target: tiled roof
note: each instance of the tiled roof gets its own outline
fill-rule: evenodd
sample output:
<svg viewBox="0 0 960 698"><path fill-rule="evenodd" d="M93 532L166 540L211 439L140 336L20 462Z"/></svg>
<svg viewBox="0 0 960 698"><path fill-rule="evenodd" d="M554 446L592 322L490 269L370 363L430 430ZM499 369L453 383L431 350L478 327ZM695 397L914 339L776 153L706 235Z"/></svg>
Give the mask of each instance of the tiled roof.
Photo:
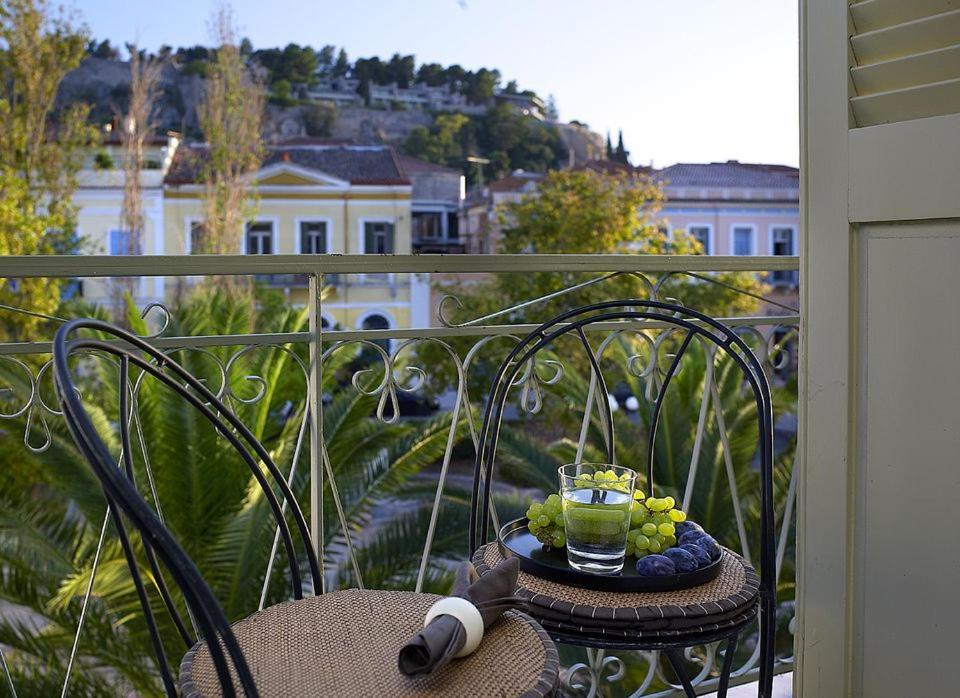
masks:
<svg viewBox="0 0 960 698"><path fill-rule="evenodd" d="M490 183L489 188L491 192L506 192L517 191L538 183L545 175L537 173L518 171L503 177Z"/></svg>
<svg viewBox="0 0 960 698"><path fill-rule="evenodd" d="M730 161L723 163L680 163L667 167L656 172L657 178L663 180L668 187L699 187L785 189L796 189L799 185L799 172L797 168L782 165L752 164Z"/></svg>
<svg viewBox="0 0 960 698"><path fill-rule="evenodd" d="M651 174L651 168L643 166L634 166L610 160L602 159L598 159L585 162L573 168L575 171L582 170L588 170L609 175L626 175L631 176L641 174Z"/></svg>
<svg viewBox="0 0 960 698"><path fill-rule="evenodd" d="M429 162L409 156L398 154L397 158L400 164L402 170L405 174L424 173L448 174L459 175L463 174L459 170Z"/></svg>
<svg viewBox="0 0 960 698"><path fill-rule="evenodd" d="M285 162L316 171L360 185L409 185L410 181L401 168L398 157L390 146L362 146L340 142L336 143L312 141L307 143L287 141L281 144L268 146L263 167ZM181 146L177 151L165 180L167 185L187 184L196 182L203 161L207 155L208 147L204 145Z"/></svg>

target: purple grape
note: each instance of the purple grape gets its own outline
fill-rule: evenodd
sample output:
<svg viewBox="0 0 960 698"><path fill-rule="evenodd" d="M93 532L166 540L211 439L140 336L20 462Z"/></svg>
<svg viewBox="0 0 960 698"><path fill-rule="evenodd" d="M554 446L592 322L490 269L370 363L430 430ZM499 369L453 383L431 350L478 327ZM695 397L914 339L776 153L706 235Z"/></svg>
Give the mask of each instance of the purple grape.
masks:
<svg viewBox="0 0 960 698"><path fill-rule="evenodd" d="M643 576L667 576L676 574L676 568L673 561L664 555L652 554L640 559L636 564L636 568L639 574Z"/></svg>
<svg viewBox="0 0 960 698"><path fill-rule="evenodd" d="M680 549L685 550L693 556L696 560L698 567L704 567L708 565L712 562L709 554L704 549L697 545L692 543L688 543L680 547Z"/></svg>
<svg viewBox="0 0 960 698"><path fill-rule="evenodd" d="M715 561L720 558L722 552L720 546L714 538L705 534L692 543L700 547L709 554L710 558Z"/></svg>
<svg viewBox="0 0 960 698"><path fill-rule="evenodd" d="M690 572L695 571L698 567L698 561L692 554L687 551L680 548L671 548L663 552L664 556L669 558L673 562L675 567L678 572Z"/></svg>
<svg viewBox="0 0 960 698"><path fill-rule="evenodd" d="M688 520L675 524L675 534L678 539L687 532L692 531L698 531L703 532L703 528L697 523Z"/></svg>
<svg viewBox="0 0 960 698"><path fill-rule="evenodd" d="M677 537L679 546L680 545L695 543L698 539L707 535L706 532L694 530L692 531L688 531Z"/></svg>

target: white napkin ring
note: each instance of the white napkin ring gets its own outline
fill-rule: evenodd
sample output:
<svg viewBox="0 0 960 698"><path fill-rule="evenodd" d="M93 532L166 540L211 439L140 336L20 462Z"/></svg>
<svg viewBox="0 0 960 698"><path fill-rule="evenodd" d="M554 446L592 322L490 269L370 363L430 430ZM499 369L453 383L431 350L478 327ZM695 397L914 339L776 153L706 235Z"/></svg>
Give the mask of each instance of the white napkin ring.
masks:
<svg viewBox="0 0 960 698"><path fill-rule="evenodd" d="M481 642L484 631L484 625L482 616L476 606L466 599L461 597L446 597L435 602L427 612L424 622L424 628L435 618L442 615L449 615L457 619L465 629L466 635L466 640L464 645L455 657L464 657L475 651Z"/></svg>

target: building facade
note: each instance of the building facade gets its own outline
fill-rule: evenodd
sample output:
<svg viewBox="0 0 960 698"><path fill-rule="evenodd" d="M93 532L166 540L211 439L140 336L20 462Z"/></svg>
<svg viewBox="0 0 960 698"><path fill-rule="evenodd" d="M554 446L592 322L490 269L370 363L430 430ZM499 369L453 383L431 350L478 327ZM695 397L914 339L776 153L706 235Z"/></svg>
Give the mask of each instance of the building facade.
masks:
<svg viewBox="0 0 960 698"><path fill-rule="evenodd" d="M238 233L238 254L408 254L412 252L413 194L415 184L390 146L362 146L350 143L299 138L268 147L266 158L255 178L258 200L254 215ZM143 172L145 222L141 250L142 254L196 254L202 246L204 210L200 173L206 153L206 146L173 144L161 170ZM415 301L424 294L422 279L398 274L369 274L326 278L329 288L323 302L324 322L330 327L379 329L407 327L426 311L427 301ZM123 190L123 173L115 170L86 171L76 200L80 207L79 230L88 249L109 254L121 254L124 232L120 226ZM257 279L282 291L294 304L306 302L306 278L281 274ZM176 289L163 278L141 280L137 294L139 303L170 300ZM108 281L84 280L83 295L90 300L107 303L114 299ZM459 209L459 179L450 201L425 200L421 211ZM428 183L419 185L426 194L444 190ZM406 160L407 168L427 170L427 164Z"/></svg>

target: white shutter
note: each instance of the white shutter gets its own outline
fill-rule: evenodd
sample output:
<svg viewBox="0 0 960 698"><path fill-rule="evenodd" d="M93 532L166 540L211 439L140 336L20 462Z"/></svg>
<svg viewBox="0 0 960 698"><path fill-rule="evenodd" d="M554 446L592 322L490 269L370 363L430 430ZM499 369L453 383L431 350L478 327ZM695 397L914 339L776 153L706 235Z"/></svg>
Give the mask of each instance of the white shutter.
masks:
<svg viewBox="0 0 960 698"><path fill-rule="evenodd" d="M852 34L850 40L852 92L851 105L855 128L955 113L960 113L960 0L858 0L849 5Z"/></svg>

